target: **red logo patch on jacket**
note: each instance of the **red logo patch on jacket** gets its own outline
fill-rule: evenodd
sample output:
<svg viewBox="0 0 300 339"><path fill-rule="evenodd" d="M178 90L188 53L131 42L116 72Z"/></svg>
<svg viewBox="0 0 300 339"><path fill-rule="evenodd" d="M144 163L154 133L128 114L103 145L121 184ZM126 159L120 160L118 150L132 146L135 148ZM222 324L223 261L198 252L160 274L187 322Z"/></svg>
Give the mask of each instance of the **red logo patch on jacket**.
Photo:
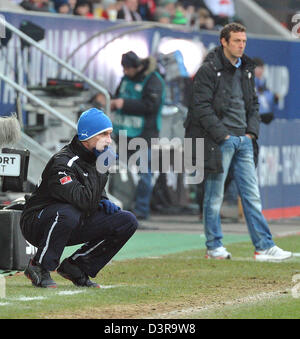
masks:
<svg viewBox="0 0 300 339"><path fill-rule="evenodd" d="M72 182L72 178L70 176L66 176L60 179L60 183L63 185L68 183L71 182Z"/></svg>

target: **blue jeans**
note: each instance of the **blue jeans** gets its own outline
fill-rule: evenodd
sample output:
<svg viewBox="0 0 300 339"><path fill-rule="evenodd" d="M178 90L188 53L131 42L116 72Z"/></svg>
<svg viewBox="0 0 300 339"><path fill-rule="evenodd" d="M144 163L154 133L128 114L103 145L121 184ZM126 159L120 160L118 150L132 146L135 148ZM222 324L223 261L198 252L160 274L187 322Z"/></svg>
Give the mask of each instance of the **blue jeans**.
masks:
<svg viewBox="0 0 300 339"><path fill-rule="evenodd" d="M150 173L142 173L138 175L140 176L139 181L136 190L136 196L134 212L139 216L141 217L148 218L148 217L150 213L150 205L152 194L153 187L152 186L152 174Z"/></svg>
<svg viewBox="0 0 300 339"><path fill-rule="evenodd" d="M256 250L265 250L275 245L267 223L262 213L262 208L253 156L253 151L252 140L246 136L236 137L231 135L230 138L222 142L220 145L222 155L223 173L213 174L209 174L206 179L205 183L204 204L203 208L205 235L207 240L206 245L209 250L222 246L222 240L223 236L221 228L220 210L223 201L224 191L224 185L230 166L232 167L234 177L242 203L248 229L251 239Z"/></svg>

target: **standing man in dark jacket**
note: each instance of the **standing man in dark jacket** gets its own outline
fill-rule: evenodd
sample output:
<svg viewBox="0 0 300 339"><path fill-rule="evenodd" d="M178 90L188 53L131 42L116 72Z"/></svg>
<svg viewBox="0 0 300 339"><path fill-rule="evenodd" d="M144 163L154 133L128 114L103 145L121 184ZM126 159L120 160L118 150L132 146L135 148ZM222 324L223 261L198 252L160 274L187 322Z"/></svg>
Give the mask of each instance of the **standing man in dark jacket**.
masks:
<svg viewBox="0 0 300 339"><path fill-rule="evenodd" d="M247 39L245 27L239 24L232 23L225 26L220 33L221 46L209 53L205 61L195 76L193 90L193 97L185 124L186 130L186 137L199 138L204 138L205 142L204 151L205 182L203 212L207 251L206 258L230 259L231 255L223 246L220 213L224 192L224 184L229 170L231 167L239 191L250 236L255 248L255 259L260 261L281 260L291 257L291 252L284 251L275 245L267 223L262 213L262 208L255 167L255 163L258 153L258 149L256 141L259 135L259 129L258 100L255 92L254 77L254 65L250 58L244 54Z"/></svg>
<svg viewBox="0 0 300 339"><path fill-rule="evenodd" d="M108 199L105 194L105 188L108 174L98 172L96 165L97 157L106 151L108 146L111 142L112 124L109 118L101 111L95 108L91 108L80 115L77 127L77 134L72 141L50 159L42 174L41 181L27 201L21 219L21 228L25 239L37 248L37 253L30 262L24 273L36 287L56 287L56 283L51 279L50 272L56 269L59 274L73 282L76 286L89 287L99 287L99 285L90 281L88 277L95 277L100 270L104 267L129 239L134 233L137 227L137 221L134 215L129 212L122 210ZM65 246L85 244L59 265L59 261Z"/></svg>
<svg viewBox="0 0 300 339"><path fill-rule="evenodd" d="M143 138L147 143L148 149L144 150L148 158L148 171L143 171L140 175L140 179L137 186L134 211L137 217L141 219L147 219L150 211L150 203L152 192L151 157L151 138L158 138L161 125L161 113L165 95L165 85L163 80L156 70L156 60L151 57L145 59L141 59L133 52L131 51L122 55L122 64L124 71L124 75L116 92L116 98L111 101L111 109L115 110L114 127L114 131L117 136L119 132L126 131L128 138L128 142L135 137Z"/></svg>

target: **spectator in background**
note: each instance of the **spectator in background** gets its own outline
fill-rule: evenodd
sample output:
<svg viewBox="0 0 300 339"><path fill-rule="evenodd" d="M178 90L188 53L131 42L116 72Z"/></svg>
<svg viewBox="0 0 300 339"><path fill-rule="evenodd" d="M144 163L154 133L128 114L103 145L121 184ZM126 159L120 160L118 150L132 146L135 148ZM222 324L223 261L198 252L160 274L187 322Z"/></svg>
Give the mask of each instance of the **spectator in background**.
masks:
<svg viewBox="0 0 300 339"><path fill-rule="evenodd" d="M186 6L182 5L184 4L182 2L181 4L183 7L185 14L185 16L187 20L187 24L190 26L192 26L194 24L196 13L196 8L195 6L190 4Z"/></svg>
<svg viewBox="0 0 300 339"><path fill-rule="evenodd" d="M76 7L77 0L68 0L68 2L70 6L71 13L74 13L75 5Z"/></svg>
<svg viewBox="0 0 300 339"><path fill-rule="evenodd" d="M232 21L235 16L235 10L234 1L232 0L204 0L205 6L209 9L213 16L215 21L215 24L218 25L223 26L227 24Z"/></svg>
<svg viewBox="0 0 300 339"><path fill-rule="evenodd" d="M85 17L89 18L93 18L93 11L92 6L90 2L86 0L77 0L77 2L74 9L74 15L84 16Z"/></svg>
<svg viewBox="0 0 300 339"><path fill-rule="evenodd" d="M164 24L170 24L171 22L171 17L170 13L161 7L157 7L154 16L154 20L157 22Z"/></svg>
<svg viewBox="0 0 300 339"><path fill-rule="evenodd" d="M49 2L48 0L25 0L21 2L20 6L27 10L45 12L51 12Z"/></svg>
<svg viewBox="0 0 300 339"><path fill-rule="evenodd" d="M214 20L211 16L209 11L205 8L199 8L197 12L197 15L195 20L194 27L197 29L214 30L215 28L215 24Z"/></svg>
<svg viewBox="0 0 300 339"><path fill-rule="evenodd" d="M142 21L142 17L141 16L138 12L138 0L124 0L124 2L122 8L118 11L117 15L117 19L123 19L126 21Z"/></svg>
<svg viewBox="0 0 300 339"><path fill-rule="evenodd" d="M109 20L114 21L116 20L118 11L120 10L122 5L121 1L113 0L102 0L99 4L99 5L94 8L94 16L99 18L103 18Z"/></svg>
<svg viewBox="0 0 300 339"><path fill-rule="evenodd" d="M269 124L274 118L274 113L273 111L278 101L278 95L274 94L267 88L266 84L266 80L264 76L264 63L262 59L258 58L252 58L255 65L255 82L256 92L258 97L259 103L259 112L261 119L262 123Z"/></svg>
<svg viewBox="0 0 300 339"><path fill-rule="evenodd" d="M175 16L176 10L176 0L158 0L158 2L159 6L170 14L171 19Z"/></svg>
<svg viewBox="0 0 300 339"><path fill-rule="evenodd" d="M54 3L54 8L57 13L62 14L72 14L73 12L68 1L69 0L56 0Z"/></svg>
<svg viewBox="0 0 300 339"><path fill-rule="evenodd" d="M173 24L182 25L187 25L188 23L188 21L185 15L185 12L183 8L184 7L178 6L177 5L174 17L172 18L172 22Z"/></svg>
<svg viewBox="0 0 300 339"><path fill-rule="evenodd" d="M91 97L88 103L90 107L97 107L95 108L102 110L105 114L106 104L106 98L104 94L100 92L96 91L94 92L93 92Z"/></svg>
<svg viewBox="0 0 300 339"><path fill-rule="evenodd" d="M156 5L155 0L139 0L138 11L144 21L154 21L154 16L156 8Z"/></svg>
<svg viewBox="0 0 300 339"><path fill-rule="evenodd" d="M114 131L117 137L124 129L127 133L127 143L134 138L143 138L147 143L147 149L143 150L143 154L147 159L139 159L141 167L144 160L146 168L139 175L140 179L136 189L136 197L134 209L134 213L138 218L143 220L149 218L150 208L150 203L152 195L151 152L151 138L158 138L161 122L161 112L164 101L165 93L165 83L159 74L156 70L157 66L156 60L152 57L145 59L141 59L132 51L122 55L122 64L124 71L124 76L121 80L116 92L115 99L111 100L111 110L114 111ZM128 157L132 155L131 151L128 151Z"/></svg>

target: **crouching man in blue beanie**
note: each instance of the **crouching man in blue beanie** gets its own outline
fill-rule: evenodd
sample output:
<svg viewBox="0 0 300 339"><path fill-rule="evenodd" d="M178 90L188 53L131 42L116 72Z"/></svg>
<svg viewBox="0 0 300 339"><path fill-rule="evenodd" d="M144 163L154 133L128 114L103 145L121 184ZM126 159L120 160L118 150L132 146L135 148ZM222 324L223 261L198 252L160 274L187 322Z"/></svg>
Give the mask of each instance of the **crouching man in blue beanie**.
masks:
<svg viewBox="0 0 300 339"><path fill-rule="evenodd" d="M61 276L72 281L74 285L82 287L99 287L99 285L91 281L89 277L95 277L100 270L111 260L136 231L138 224L134 215L127 211L122 210L106 197L104 188L107 181L108 174L99 172L96 167L97 155L104 153L111 142L111 135L113 128L111 121L103 112L94 107L82 113L78 121L77 132L72 141L50 159L42 174L41 181L27 201L20 222L22 232L26 240L37 248L37 253L29 263L24 273L36 287L57 287L50 275L50 271L56 270ZM65 246L83 244L78 250L60 263L60 259Z"/></svg>

